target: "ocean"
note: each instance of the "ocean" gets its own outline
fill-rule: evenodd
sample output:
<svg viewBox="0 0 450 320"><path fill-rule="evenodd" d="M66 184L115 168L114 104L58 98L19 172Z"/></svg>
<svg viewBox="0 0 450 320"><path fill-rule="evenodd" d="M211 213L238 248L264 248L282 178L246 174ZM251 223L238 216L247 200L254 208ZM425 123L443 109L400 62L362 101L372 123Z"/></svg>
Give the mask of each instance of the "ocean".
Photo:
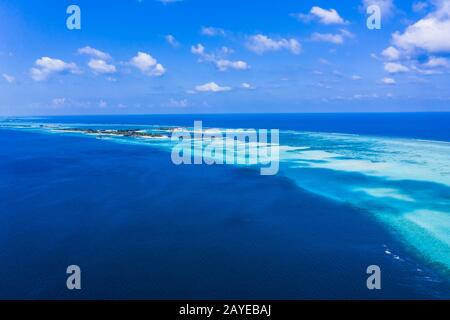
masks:
<svg viewBox="0 0 450 320"><path fill-rule="evenodd" d="M398 299L450 299L450 113L379 113L375 114L270 114L170 115L9 117L0 119L0 297L6 299ZM138 130L142 132L165 132L172 128L191 128L196 120L202 120L204 128L231 129L280 129L280 170L276 176L262 176L256 166L224 165L174 165L171 160L171 139L145 139L137 137L93 134L86 130ZM66 267L75 264L82 269L82 289L71 291L66 288ZM366 268L371 265L380 265L382 290L368 290Z"/></svg>

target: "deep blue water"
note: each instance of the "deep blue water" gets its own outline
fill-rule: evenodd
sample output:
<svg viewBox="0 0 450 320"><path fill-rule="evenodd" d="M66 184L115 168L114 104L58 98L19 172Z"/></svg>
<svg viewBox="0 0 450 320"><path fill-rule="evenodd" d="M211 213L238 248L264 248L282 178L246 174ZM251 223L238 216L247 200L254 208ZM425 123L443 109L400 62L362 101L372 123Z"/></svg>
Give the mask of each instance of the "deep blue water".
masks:
<svg viewBox="0 0 450 320"><path fill-rule="evenodd" d="M290 179L282 176L260 176L258 170L225 166L173 166L167 152L145 146L114 143L91 138L1 129L0 137L0 298L83 298L220 299L263 298L282 299L343 298L450 298L449 282L445 275L418 258L382 224L362 209L347 203L337 202L302 189ZM367 115L347 115L272 115L59 117L39 119L39 122L80 123L190 125L194 120L203 120L208 126L273 128L312 131L369 134L449 141L449 114ZM78 292L68 291L65 286L67 265L78 264L82 270L82 290ZM366 266L378 264L382 269L382 291L369 291L366 287ZM399 261L386 254L386 248L403 258Z"/></svg>

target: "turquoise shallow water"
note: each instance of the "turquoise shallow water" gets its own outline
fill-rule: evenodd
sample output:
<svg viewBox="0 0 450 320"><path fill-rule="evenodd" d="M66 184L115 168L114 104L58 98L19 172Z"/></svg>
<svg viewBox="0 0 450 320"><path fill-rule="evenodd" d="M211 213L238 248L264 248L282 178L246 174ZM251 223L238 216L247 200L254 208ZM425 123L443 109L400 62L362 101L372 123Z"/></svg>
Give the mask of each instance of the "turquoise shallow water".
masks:
<svg viewBox="0 0 450 320"><path fill-rule="evenodd" d="M415 278L413 287L425 287L429 294L440 293L445 297L450 271L450 146L450 142L425 139L349 133L317 132L286 128L280 131L280 171L277 176L257 179L285 179L294 185L321 198L354 209L370 224L379 224L386 234L380 233L378 253L393 264ZM110 119L94 122L90 119L75 118L70 121L52 118L40 119L17 119L2 123L4 129L37 134L47 134L50 143L53 136L59 139L81 139L103 144L115 143L118 148L136 148L148 147L159 151L171 169L170 152L174 144L168 139L150 139L108 136L88 135L80 132L62 132L60 128L90 128L113 129L136 128L149 132L160 132L159 123L125 123L111 123ZM316 230L322 233L320 242L335 241L332 236L336 231L325 231L338 226L335 219L353 221L347 214L335 214L347 211L336 208L332 219L324 221L322 227ZM338 254L343 246L359 246L358 239L348 243L338 240L333 246ZM395 270L399 283L403 283L392 296L399 297L409 288ZM362 229L355 231L359 238L364 227L355 223L350 229ZM315 253L305 265L310 265L321 258ZM372 244L367 247L367 257L374 257ZM251 170L257 174L257 168L239 166L237 170ZM288 240L292 230L284 226ZM261 211L273 215L273 210L265 208ZM190 127L183 124L183 130L190 131ZM220 131L227 127L213 126ZM305 211L298 203L300 214ZM180 126L179 121L174 121L173 126ZM182 165L175 170L184 170ZM108 210L115 211L114 206ZM260 241L256 236L255 243ZM256 148L249 151L256 152Z"/></svg>

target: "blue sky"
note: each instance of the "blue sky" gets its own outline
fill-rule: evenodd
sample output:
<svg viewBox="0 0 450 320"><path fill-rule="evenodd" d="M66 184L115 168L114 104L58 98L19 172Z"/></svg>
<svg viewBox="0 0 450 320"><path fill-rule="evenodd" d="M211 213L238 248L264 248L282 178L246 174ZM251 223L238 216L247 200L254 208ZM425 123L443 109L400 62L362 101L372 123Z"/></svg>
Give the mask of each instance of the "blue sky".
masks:
<svg viewBox="0 0 450 320"><path fill-rule="evenodd" d="M333 1L211 0L131 0L125 1L63 0L0 0L0 115L183 113L271 112L386 112L409 111L450 111L450 1L337 0ZM380 30L369 30L366 25L366 5L378 4L382 13ZM73 3L81 8L81 30L69 30L66 26L66 9Z"/></svg>

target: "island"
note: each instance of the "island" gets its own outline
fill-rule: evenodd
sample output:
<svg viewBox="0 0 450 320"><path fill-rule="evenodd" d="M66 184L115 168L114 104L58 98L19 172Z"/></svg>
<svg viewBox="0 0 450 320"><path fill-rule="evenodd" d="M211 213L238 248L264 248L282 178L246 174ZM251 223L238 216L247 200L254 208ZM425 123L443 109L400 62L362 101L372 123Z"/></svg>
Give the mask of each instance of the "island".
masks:
<svg viewBox="0 0 450 320"><path fill-rule="evenodd" d="M88 134L97 135L102 136L100 135L117 136L127 137L148 138L168 138L168 136L160 133L147 132L140 129L119 129L115 130L109 129L93 129L89 128L85 129L81 128L59 128L58 131L72 132Z"/></svg>

